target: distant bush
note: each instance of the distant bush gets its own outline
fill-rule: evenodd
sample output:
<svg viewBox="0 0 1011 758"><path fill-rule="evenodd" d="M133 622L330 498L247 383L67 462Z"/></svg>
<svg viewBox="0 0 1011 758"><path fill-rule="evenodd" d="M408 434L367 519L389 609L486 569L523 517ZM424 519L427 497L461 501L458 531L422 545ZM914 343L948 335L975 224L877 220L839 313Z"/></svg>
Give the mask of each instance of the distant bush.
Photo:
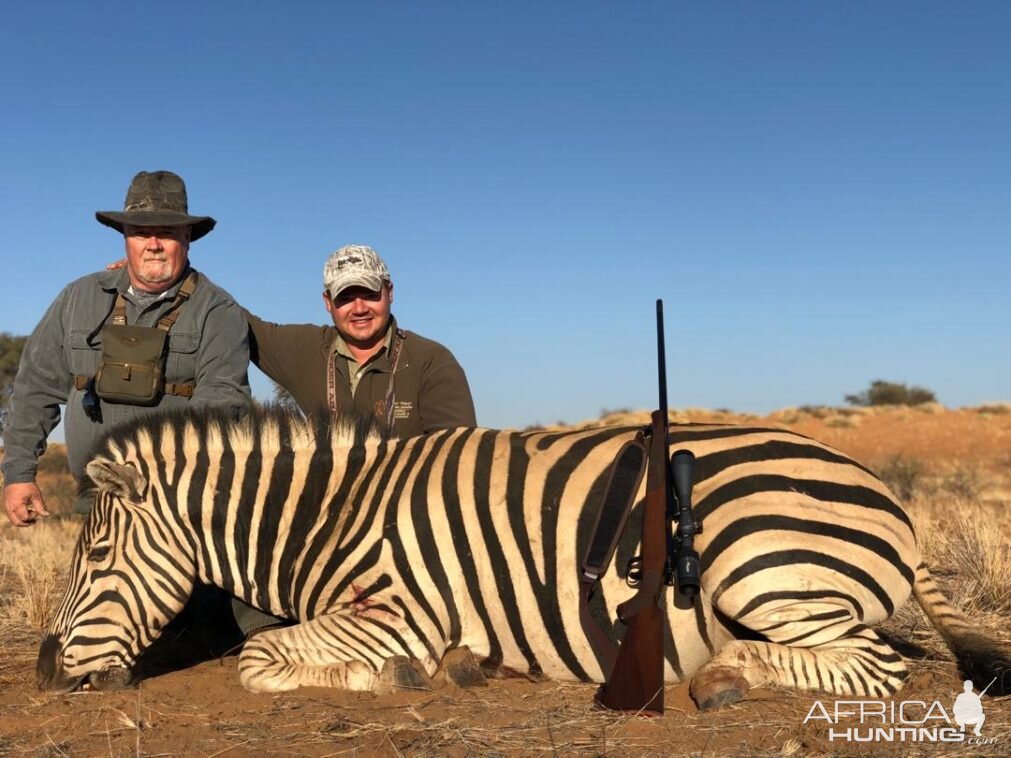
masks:
<svg viewBox="0 0 1011 758"><path fill-rule="evenodd" d="M920 491L923 484L923 477L926 471L926 467L920 459L904 457L900 454L892 457L877 469L877 473L880 478L893 492L901 501L907 501Z"/></svg>
<svg viewBox="0 0 1011 758"><path fill-rule="evenodd" d="M985 415L1002 415L1011 413L1011 403L990 403L975 407L977 408L971 409L976 412Z"/></svg>
<svg viewBox="0 0 1011 758"><path fill-rule="evenodd" d="M866 406L899 405L914 406L937 401L933 391L917 386L910 387L903 383L897 383L880 380L874 380L868 389L857 394L845 396L845 401L851 405Z"/></svg>
<svg viewBox="0 0 1011 758"><path fill-rule="evenodd" d="M835 412L832 408L822 405L809 405L803 405L798 408L799 411L818 419L822 419L830 415Z"/></svg>
<svg viewBox="0 0 1011 758"><path fill-rule="evenodd" d="M4 332L0 332L0 438L2 438L4 426L9 409L9 401L13 391L13 386L22 352L27 340L27 336L17 336Z"/></svg>
<svg viewBox="0 0 1011 758"><path fill-rule="evenodd" d="M611 416L618 415L626 415L633 412L631 408L625 407L621 407L617 408L602 408L598 417L600 419L605 419Z"/></svg>
<svg viewBox="0 0 1011 758"><path fill-rule="evenodd" d="M969 499L976 499L986 487L985 478L978 469L972 467L958 466L941 482L942 489L958 497Z"/></svg>

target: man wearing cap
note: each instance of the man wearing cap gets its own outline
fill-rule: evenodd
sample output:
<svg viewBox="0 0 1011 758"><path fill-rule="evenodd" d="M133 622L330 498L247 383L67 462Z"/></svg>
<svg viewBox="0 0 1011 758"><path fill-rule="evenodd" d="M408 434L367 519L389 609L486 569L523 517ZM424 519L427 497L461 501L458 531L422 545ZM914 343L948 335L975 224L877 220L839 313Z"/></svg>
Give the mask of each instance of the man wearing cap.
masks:
<svg viewBox="0 0 1011 758"><path fill-rule="evenodd" d="M374 414L395 437L415 436L445 428L476 426L474 405L464 371L447 347L419 335L399 328L391 312L393 285L386 265L373 248L362 245L346 245L332 254L325 264L323 302L334 326L282 325L266 322L248 313L251 357L258 367L290 392L302 410L308 415L324 408L334 412L353 407Z"/></svg>
<svg viewBox="0 0 1011 758"><path fill-rule="evenodd" d="M79 480L96 441L108 427L154 411L197 403L227 406L239 414L251 403L247 374L249 352L245 317L229 295L189 266L189 244L214 229L214 218L189 215L185 185L180 177L167 171L137 173L129 187L123 212L97 212L97 221L124 234L127 261L124 269L90 274L68 285L50 306L26 344L15 381L12 408L4 434L4 506L9 520L17 526L30 526L38 515L49 515L35 480L38 457L45 451L47 437L60 420L60 405L65 403L66 439L70 472ZM141 370L134 370L131 348L139 344L148 353L135 356ZM74 510L87 510L91 503L81 498Z"/></svg>

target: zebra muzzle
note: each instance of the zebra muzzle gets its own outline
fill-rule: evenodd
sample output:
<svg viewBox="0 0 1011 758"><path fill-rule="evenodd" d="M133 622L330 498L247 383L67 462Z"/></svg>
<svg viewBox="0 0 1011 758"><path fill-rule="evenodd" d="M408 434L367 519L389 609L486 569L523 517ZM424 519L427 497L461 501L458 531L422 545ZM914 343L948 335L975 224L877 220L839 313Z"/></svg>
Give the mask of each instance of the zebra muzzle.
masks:
<svg viewBox="0 0 1011 758"><path fill-rule="evenodd" d="M111 690L130 688L134 683L133 671L127 667L113 665L101 670L77 676L68 676L63 664L63 647L58 636L49 633L41 643L36 669L38 689L47 691L70 692L80 689Z"/></svg>
<svg viewBox="0 0 1011 758"><path fill-rule="evenodd" d="M88 675L88 682L95 690L115 690L131 688L134 684L133 672L129 669L124 667L112 667Z"/></svg>
<svg viewBox="0 0 1011 758"><path fill-rule="evenodd" d="M59 637L48 633L41 644L36 670L37 678L37 685L40 690L64 692L70 692L78 688L86 677L67 677L64 671L62 663L62 647Z"/></svg>

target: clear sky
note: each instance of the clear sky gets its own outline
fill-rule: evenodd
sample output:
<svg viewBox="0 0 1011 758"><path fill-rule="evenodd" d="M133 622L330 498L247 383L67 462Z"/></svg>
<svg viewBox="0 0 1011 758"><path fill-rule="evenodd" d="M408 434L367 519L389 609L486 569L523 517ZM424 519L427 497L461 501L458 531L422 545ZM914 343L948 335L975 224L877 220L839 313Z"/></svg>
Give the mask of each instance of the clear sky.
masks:
<svg viewBox="0 0 1011 758"><path fill-rule="evenodd" d="M1 331L28 334L63 285L121 256L122 240L93 219L94 210L120 210L129 180L137 170L173 169L188 181L191 212L217 217L218 228L191 248L191 261L258 315L278 322L325 322L320 271L329 252L348 242L371 244L387 259L396 285L394 311L402 325L450 346L468 373L482 426L512 426L590 419L606 408L656 406L654 300L665 299L670 404L761 412L799 404L837 404L878 378L927 386L949 407L1011 399L1011 2L357 2L50 2L4 4L0 13ZM269 382L253 371L254 393L269 397Z"/></svg>

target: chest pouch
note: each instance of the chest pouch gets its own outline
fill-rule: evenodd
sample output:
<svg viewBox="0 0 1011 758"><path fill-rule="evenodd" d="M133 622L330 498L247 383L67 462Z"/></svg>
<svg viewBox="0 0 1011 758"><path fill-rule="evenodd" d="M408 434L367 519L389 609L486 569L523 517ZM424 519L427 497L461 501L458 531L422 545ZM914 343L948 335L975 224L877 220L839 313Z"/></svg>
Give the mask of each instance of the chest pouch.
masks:
<svg viewBox="0 0 1011 758"><path fill-rule="evenodd" d="M95 379L95 390L99 397L107 401L145 406L156 405L162 396L164 388L164 365L168 333L158 328L110 324L102 329L102 360Z"/></svg>
<svg viewBox="0 0 1011 758"><path fill-rule="evenodd" d="M196 271L191 273L184 282L170 308L154 327L131 326L126 324L126 304L122 294L118 294L111 321L102 330L102 357L100 366L95 376L94 390L103 401L144 406L158 405L164 392L188 396L192 395L193 385L165 385L165 364L167 352L168 333L178 317L181 307L193 292L197 281Z"/></svg>

